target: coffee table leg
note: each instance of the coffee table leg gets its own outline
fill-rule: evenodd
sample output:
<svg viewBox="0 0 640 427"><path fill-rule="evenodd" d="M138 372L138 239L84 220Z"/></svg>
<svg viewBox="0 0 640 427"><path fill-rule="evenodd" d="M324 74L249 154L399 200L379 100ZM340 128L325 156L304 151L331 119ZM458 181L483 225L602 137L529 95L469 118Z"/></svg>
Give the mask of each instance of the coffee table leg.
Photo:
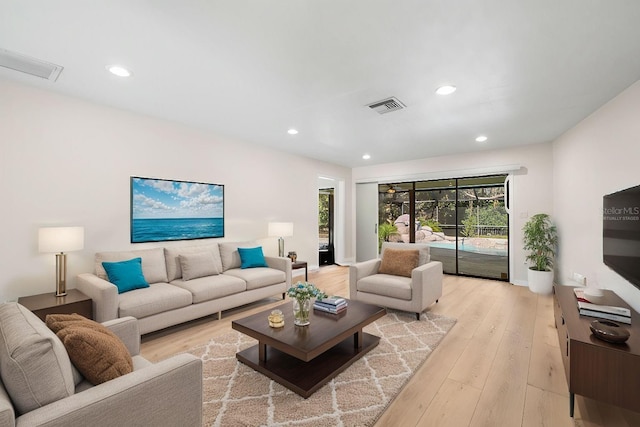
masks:
<svg viewBox="0 0 640 427"><path fill-rule="evenodd" d="M260 361L266 362L266 358L267 354L266 349L266 344L259 342L258 344L259 354L258 356Z"/></svg>
<svg viewBox="0 0 640 427"><path fill-rule="evenodd" d="M363 343L363 335L362 330L358 330L354 335L354 348L356 348L358 349L362 347Z"/></svg>

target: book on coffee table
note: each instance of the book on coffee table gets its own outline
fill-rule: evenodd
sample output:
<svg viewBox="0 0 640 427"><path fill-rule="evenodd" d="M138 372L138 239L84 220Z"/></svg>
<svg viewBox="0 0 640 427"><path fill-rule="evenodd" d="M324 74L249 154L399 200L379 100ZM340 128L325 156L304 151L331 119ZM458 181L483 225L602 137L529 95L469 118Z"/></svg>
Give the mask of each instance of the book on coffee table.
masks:
<svg viewBox="0 0 640 427"><path fill-rule="evenodd" d="M337 306L347 304L347 300L345 298L334 296L316 300L316 302L320 302L328 305Z"/></svg>
<svg viewBox="0 0 640 427"><path fill-rule="evenodd" d="M346 299L339 297L330 297L320 300L316 300L313 305L315 309L322 311L336 314L342 312L347 309L348 304Z"/></svg>
<svg viewBox="0 0 640 427"><path fill-rule="evenodd" d="M346 311L348 305L344 305L339 307L329 307L325 305L319 304L314 303L314 309L316 309L325 312L336 314Z"/></svg>

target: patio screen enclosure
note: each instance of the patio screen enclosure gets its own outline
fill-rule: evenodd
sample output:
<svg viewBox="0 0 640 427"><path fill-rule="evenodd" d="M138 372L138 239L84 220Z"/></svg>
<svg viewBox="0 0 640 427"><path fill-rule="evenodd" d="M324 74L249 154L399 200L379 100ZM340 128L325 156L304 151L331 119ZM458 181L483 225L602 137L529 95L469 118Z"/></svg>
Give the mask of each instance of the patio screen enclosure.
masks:
<svg viewBox="0 0 640 427"><path fill-rule="evenodd" d="M509 258L508 249L509 227L508 215L505 209L505 175L382 184L378 185L379 201L379 243L386 241L429 243L432 259L443 262L444 273L509 281Z"/></svg>

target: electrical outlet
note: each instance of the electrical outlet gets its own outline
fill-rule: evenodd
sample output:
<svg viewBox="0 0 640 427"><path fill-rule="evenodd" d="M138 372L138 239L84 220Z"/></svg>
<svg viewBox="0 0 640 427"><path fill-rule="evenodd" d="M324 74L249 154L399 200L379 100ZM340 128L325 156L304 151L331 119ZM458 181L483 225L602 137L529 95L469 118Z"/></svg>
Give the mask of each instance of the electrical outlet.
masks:
<svg viewBox="0 0 640 427"><path fill-rule="evenodd" d="M577 273L574 272L572 275L572 280L583 286L586 286L586 278L584 275Z"/></svg>

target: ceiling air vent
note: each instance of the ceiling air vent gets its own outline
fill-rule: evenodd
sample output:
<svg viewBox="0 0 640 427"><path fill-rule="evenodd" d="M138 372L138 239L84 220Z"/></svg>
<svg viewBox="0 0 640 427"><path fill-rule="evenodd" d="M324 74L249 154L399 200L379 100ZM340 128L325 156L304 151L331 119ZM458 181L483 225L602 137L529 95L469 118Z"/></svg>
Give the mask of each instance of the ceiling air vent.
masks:
<svg viewBox="0 0 640 427"><path fill-rule="evenodd" d="M405 105L396 98L392 97L368 105L369 108L379 113L379 114L383 114L399 110L405 108Z"/></svg>
<svg viewBox="0 0 640 427"><path fill-rule="evenodd" d="M64 67L50 63L37 59L3 49L0 49L0 66L49 80L56 81Z"/></svg>

